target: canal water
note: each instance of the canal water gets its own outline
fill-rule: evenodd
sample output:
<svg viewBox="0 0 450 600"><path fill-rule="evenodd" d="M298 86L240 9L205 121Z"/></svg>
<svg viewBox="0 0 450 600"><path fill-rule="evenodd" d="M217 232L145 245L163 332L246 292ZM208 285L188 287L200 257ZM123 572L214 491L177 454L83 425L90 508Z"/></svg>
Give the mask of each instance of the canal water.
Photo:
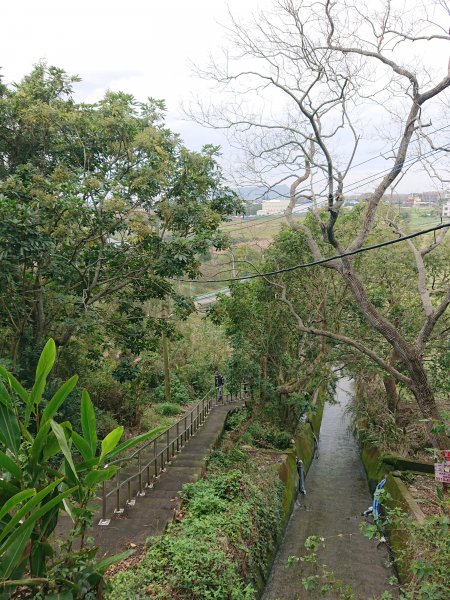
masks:
<svg viewBox="0 0 450 600"><path fill-rule="evenodd" d="M343 377L338 383L335 404L327 404L324 411L319 444L319 457L313 461L306 480L306 495L299 497L287 527L284 539L275 560L270 577L263 595L262 600L307 600L320 597L320 591L306 592L300 579L321 574L323 565L345 584L349 584L358 600L367 600L380 597L384 590L392 590L388 580L393 574L389 564L389 556L384 544L377 546L377 542L364 537L360 531L360 524L363 520L361 514L372 502L357 445L350 430L350 417L348 413L348 405L351 398L352 382ZM290 556L304 556L307 552L304 546L305 540L310 536L323 537L325 547L318 550L318 562L314 565L297 561L290 567L286 566ZM334 598L339 596L331 594L326 598ZM327 581L321 580L319 587Z"/></svg>

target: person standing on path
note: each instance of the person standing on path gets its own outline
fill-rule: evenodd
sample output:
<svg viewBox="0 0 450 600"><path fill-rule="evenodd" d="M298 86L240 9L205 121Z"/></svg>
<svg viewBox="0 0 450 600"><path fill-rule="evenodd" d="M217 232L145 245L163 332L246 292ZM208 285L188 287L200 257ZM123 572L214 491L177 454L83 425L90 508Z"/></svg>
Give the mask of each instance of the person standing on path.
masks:
<svg viewBox="0 0 450 600"><path fill-rule="evenodd" d="M217 403L221 403L223 399L223 391L224 379L221 374L217 371L215 373L215 383L217 398Z"/></svg>

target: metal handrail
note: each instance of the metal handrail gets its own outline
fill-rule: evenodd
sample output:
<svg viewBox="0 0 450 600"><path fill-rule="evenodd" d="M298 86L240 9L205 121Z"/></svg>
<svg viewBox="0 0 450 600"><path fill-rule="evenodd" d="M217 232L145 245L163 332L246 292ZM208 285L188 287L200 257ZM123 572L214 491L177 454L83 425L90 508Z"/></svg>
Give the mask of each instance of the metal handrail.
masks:
<svg viewBox="0 0 450 600"><path fill-rule="evenodd" d="M178 423L183 420L185 415L184 415L178 421L170 426L165 430L155 437L148 441L142 446L141 446L131 454L128 456L114 460L108 463L105 467L108 466L115 465L115 464L130 460L140 453L144 449L158 440L174 427ZM207 396L211 394L214 388L211 388L205 395L191 410L187 415L190 415L191 412L195 411L196 407L205 400Z"/></svg>
<svg viewBox="0 0 450 600"><path fill-rule="evenodd" d="M104 466L118 465L118 470L112 479L102 484L102 514L98 525L108 525L110 521L107 517L107 499L116 494L116 499L114 513L119 514L124 512L121 501L121 488L127 487L127 497L125 504L130 506L134 505L135 500L132 496L132 481L138 479L136 496L145 496L145 489L153 487L153 483L165 469L166 466L203 424L213 408L219 404L226 404L242 398L242 391L235 395L231 394L223 395L218 403L218 397L210 391L187 413L182 416L179 420L155 437L144 444L127 457L116 459ZM121 478L123 468L137 459L138 469L124 479ZM153 445L153 453L142 462L142 452ZM165 437L165 445L157 452L157 445ZM111 490L107 491L107 482L113 485ZM175 429L175 437L171 440L171 433ZM143 485L143 473L147 481ZM154 475L149 475L152 468ZM179 427L183 423L185 427Z"/></svg>

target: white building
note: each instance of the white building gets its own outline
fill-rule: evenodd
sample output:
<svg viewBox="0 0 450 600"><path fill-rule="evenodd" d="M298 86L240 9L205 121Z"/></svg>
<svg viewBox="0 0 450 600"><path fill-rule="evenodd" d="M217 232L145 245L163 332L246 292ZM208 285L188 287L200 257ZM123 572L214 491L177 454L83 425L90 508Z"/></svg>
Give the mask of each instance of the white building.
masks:
<svg viewBox="0 0 450 600"><path fill-rule="evenodd" d="M262 209L257 211L257 216L263 216L272 215L278 213L283 213L286 209L289 203L289 199L283 198L276 198L278 199L266 200L262 200Z"/></svg>
<svg viewBox="0 0 450 600"><path fill-rule="evenodd" d="M450 201L449 199L442 207L442 217L445 218L450 218Z"/></svg>

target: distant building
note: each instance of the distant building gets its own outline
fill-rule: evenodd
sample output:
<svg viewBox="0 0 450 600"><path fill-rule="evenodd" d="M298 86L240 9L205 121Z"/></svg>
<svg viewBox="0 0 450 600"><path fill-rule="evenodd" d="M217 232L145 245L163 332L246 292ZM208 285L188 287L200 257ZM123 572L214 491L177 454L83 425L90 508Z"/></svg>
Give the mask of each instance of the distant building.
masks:
<svg viewBox="0 0 450 600"><path fill-rule="evenodd" d="M278 199L266 200L262 200L262 209L257 211L257 216L264 216L271 215L284 212L289 204L289 199L283 198L276 198Z"/></svg>
<svg viewBox="0 0 450 600"><path fill-rule="evenodd" d="M449 199L442 207L442 217L445 218L450 218L450 201Z"/></svg>

